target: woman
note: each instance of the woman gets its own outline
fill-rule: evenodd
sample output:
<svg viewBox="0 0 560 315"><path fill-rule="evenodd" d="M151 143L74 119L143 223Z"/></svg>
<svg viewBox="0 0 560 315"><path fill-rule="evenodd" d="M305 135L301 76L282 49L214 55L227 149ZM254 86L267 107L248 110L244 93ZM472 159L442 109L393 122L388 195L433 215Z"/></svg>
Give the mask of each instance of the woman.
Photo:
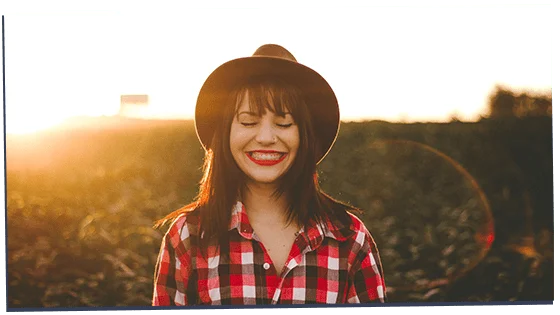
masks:
<svg viewBox="0 0 560 315"><path fill-rule="evenodd" d="M297 62L290 52L278 45L263 45L250 57L232 60L218 67L208 78L201 89L196 105L195 122L198 137L206 152L204 174L196 201L162 219L159 223L172 222L163 240L156 268L153 305L221 304L225 305L258 304L344 303L384 302L385 287L379 255L374 241L362 222L347 211L356 209L333 199L319 189L316 168L333 144L339 130L339 113L336 97L327 82L315 71Z"/></svg>

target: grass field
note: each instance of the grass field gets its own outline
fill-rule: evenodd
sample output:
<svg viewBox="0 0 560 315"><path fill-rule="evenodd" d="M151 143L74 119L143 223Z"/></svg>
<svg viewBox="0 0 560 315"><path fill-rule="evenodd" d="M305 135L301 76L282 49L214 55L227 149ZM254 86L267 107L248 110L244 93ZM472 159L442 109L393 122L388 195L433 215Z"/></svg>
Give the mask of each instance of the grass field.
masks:
<svg viewBox="0 0 560 315"><path fill-rule="evenodd" d="M552 149L552 120L547 117L520 120L484 120L477 123L419 124L393 124L382 122L343 123L337 142L319 169L321 187L335 197L363 209L362 218L375 238L381 253L390 301L490 301L553 300ZM8 307L140 306L150 304L154 266L163 231L152 229L153 222L195 198L204 153L197 140L192 121L143 121L109 118L101 118L67 124L65 128L27 135L6 135Z"/></svg>

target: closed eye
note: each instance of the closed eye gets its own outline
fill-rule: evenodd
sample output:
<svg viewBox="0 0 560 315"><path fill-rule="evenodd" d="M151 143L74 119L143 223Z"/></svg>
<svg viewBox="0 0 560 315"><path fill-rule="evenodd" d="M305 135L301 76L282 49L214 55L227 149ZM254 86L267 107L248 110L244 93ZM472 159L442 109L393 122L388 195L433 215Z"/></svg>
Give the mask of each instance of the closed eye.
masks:
<svg viewBox="0 0 560 315"><path fill-rule="evenodd" d="M289 123L287 124L278 124L276 125L283 128L287 128L293 125L293 123Z"/></svg>
<svg viewBox="0 0 560 315"><path fill-rule="evenodd" d="M254 123L241 122L241 125L246 126L255 126L257 123L256 122Z"/></svg>

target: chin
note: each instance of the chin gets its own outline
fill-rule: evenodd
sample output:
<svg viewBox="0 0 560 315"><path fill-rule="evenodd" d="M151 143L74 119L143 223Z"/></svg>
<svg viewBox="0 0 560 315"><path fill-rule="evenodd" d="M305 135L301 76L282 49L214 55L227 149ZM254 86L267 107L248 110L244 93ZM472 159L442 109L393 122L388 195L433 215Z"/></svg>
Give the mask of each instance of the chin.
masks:
<svg viewBox="0 0 560 315"><path fill-rule="evenodd" d="M282 176L249 176L249 180L254 183L257 184L270 185L274 184L278 184L281 177Z"/></svg>
<svg viewBox="0 0 560 315"><path fill-rule="evenodd" d="M251 178L251 182L256 183L254 184L270 185L277 184L278 182L278 178L270 179L266 178Z"/></svg>

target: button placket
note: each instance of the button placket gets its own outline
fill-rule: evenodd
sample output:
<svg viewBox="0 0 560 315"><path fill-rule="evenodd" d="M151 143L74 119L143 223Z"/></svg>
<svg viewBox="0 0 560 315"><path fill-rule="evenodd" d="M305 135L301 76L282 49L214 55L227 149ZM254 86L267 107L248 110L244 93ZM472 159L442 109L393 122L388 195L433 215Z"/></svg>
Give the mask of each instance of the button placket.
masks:
<svg viewBox="0 0 560 315"><path fill-rule="evenodd" d="M291 271L298 266L302 259L303 255L309 251L309 247L307 247L302 253L302 254L292 258L287 264L284 268L283 272L280 274L279 278L280 278L272 300L271 304L277 304L280 298L281 293L284 281Z"/></svg>
<svg viewBox="0 0 560 315"><path fill-rule="evenodd" d="M280 298L284 280L292 270L300 264L304 256L311 251L311 248L309 240L304 233L300 233L296 239L295 242L305 242L309 244L296 256L291 258L288 262L283 268L283 270L279 277L280 278L276 289L272 299L271 304L277 304ZM296 245L294 242L294 247Z"/></svg>
<svg viewBox="0 0 560 315"><path fill-rule="evenodd" d="M277 287L273 296L273 298L271 304L275 305L276 304L277 304L280 297L281 289L281 285L278 287Z"/></svg>

